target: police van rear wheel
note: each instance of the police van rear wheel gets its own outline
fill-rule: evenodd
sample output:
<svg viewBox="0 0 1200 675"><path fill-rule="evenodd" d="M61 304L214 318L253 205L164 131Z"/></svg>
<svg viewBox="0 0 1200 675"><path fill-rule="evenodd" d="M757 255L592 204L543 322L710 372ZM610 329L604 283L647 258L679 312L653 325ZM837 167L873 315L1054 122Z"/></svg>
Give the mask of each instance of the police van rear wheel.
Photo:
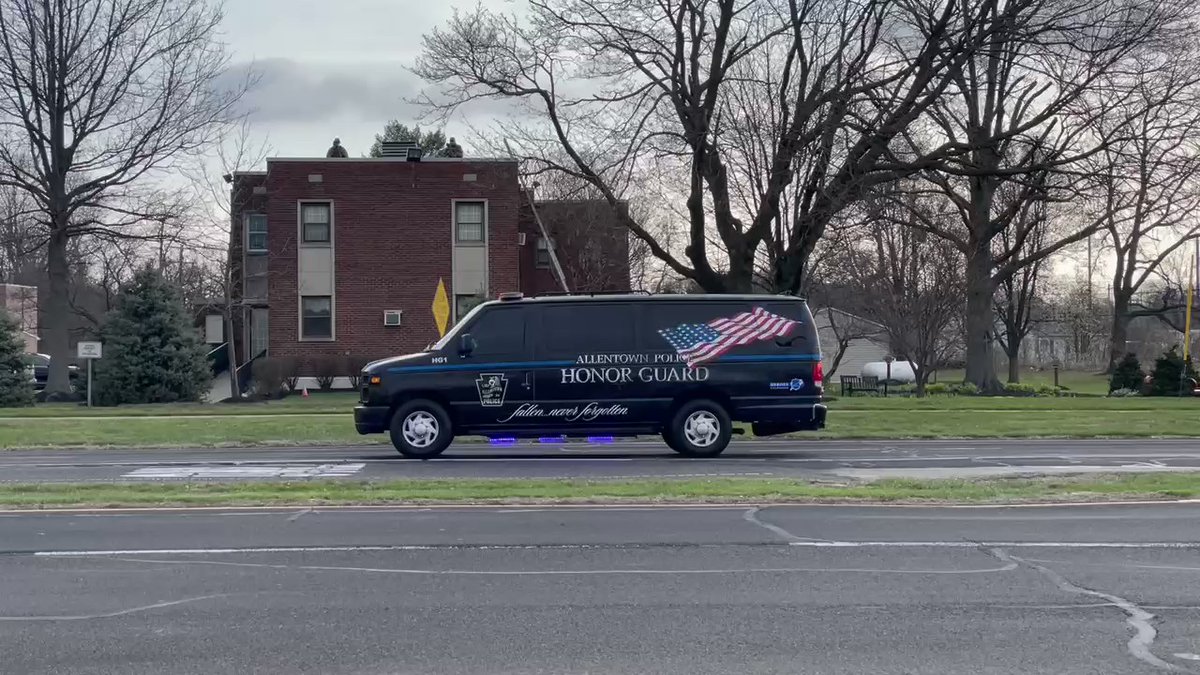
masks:
<svg viewBox="0 0 1200 675"><path fill-rule="evenodd" d="M399 452L406 457L420 459L428 459L440 455L449 445L452 440L452 430L450 420L444 408L435 402L426 400L413 400L399 407L392 417L390 432L392 443Z"/></svg>
<svg viewBox="0 0 1200 675"><path fill-rule="evenodd" d="M723 406L711 400L696 400L688 403L679 408L672 417L663 435L669 447L683 455L693 457L713 457L722 453L726 448L732 436L732 424L729 416Z"/></svg>

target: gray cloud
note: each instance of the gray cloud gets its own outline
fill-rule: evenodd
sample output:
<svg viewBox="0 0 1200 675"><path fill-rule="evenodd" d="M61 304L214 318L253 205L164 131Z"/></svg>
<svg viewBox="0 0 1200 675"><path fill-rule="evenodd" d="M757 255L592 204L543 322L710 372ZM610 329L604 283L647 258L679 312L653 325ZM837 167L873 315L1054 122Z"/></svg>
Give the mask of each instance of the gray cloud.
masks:
<svg viewBox="0 0 1200 675"><path fill-rule="evenodd" d="M251 121L262 124L281 123L318 123L337 117L342 118L351 117L373 122L414 116L419 110L406 102L420 91L421 81L405 69L403 64L382 62L345 64L311 63L284 58L272 58L231 67L226 77L232 80L241 80L249 70L257 76L257 84L243 98L242 107L251 113Z"/></svg>

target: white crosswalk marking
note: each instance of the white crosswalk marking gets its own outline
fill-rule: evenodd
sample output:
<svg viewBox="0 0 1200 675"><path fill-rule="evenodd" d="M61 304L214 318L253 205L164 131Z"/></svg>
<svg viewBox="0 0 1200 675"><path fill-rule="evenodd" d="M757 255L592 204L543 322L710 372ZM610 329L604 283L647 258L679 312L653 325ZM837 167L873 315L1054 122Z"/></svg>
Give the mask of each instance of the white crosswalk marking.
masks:
<svg viewBox="0 0 1200 675"><path fill-rule="evenodd" d="M141 468L124 474L122 478L139 479L184 479L189 478L204 479L253 478L331 478L352 476L366 466L362 463L340 463L334 464L275 466L250 465L246 466L170 466Z"/></svg>

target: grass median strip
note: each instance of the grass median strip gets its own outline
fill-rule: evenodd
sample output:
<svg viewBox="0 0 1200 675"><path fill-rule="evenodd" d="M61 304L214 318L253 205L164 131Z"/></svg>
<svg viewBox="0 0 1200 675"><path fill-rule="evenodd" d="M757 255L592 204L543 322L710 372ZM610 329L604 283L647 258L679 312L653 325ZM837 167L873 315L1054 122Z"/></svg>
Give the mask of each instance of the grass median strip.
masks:
<svg viewBox="0 0 1200 675"><path fill-rule="evenodd" d="M385 435L360 436L355 431L351 414L339 415L232 416L217 418L182 417L57 419L47 418L0 418L0 449L94 447L229 447L325 445L356 445L388 442ZM1200 410L1181 406L1170 406L1152 410L963 410L949 409L831 410L826 431L797 435L802 440L840 439L1033 438L1037 437L1097 438L1200 437Z"/></svg>
<svg viewBox="0 0 1200 675"><path fill-rule="evenodd" d="M1004 503L1200 498L1200 472L963 480L930 480L890 479L858 483L837 483L776 479L631 480L413 480L378 482L325 481L287 482L107 484L28 484L0 485L0 507L17 508L192 506L285 506L410 504L690 502L703 503L753 502Z"/></svg>

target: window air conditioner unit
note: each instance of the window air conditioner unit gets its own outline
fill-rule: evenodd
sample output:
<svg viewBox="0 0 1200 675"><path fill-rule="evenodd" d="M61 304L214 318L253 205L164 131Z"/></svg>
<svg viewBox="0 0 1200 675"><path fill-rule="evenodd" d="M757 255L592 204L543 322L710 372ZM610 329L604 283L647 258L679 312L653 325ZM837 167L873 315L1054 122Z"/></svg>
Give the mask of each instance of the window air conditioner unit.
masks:
<svg viewBox="0 0 1200 675"><path fill-rule="evenodd" d="M518 246L525 246L527 241L525 232L518 233L517 242Z"/></svg>
<svg viewBox="0 0 1200 675"><path fill-rule="evenodd" d="M401 325L402 314L402 310L386 310L384 313L384 317L383 322L384 326L393 327Z"/></svg>

